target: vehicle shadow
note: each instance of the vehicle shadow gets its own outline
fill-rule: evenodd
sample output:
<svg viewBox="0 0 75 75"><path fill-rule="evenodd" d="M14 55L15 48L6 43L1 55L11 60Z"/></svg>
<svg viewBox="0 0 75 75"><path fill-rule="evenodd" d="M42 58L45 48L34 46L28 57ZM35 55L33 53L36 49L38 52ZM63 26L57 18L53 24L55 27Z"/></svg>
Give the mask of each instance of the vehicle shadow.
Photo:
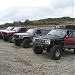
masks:
<svg viewBox="0 0 75 75"><path fill-rule="evenodd" d="M75 55L73 50L64 50L66 51L62 52L62 57L74 56Z"/></svg>
<svg viewBox="0 0 75 75"><path fill-rule="evenodd" d="M60 57L64 58L62 57L66 57L67 60L67 57L74 57L74 54L73 50L64 50L66 51L62 52L62 56ZM46 53L45 50L43 53L38 55L39 54L35 55L39 57L39 58L43 58L47 60L47 59L52 60L50 57L50 53Z"/></svg>

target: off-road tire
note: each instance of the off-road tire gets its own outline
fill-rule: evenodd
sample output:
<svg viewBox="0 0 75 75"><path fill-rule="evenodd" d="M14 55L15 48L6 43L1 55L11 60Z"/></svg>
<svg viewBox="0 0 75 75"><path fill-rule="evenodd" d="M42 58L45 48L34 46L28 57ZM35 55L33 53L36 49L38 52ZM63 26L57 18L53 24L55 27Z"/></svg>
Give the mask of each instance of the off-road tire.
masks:
<svg viewBox="0 0 75 75"><path fill-rule="evenodd" d="M46 50L47 53L50 53L50 48L49 46Z"/></svg>
<svg viewBox="0 0 75 75"><path fill-rule="evenodd" d="M8 41L8 39L4 36L3 35L3 40L6 41Z"/></svg>
<svg viewBox="0 0 75 75"><path fill-rule="evenodd" d="M50 53L50 55L53 60L59 60L61 57L62 49L60 45L55 45L51 48Z"/></svg>
<svg viewBox="0 0 75 75"><path fill-rule="evenodd" d="M0 35L0 39L2 39L1 33Z"/></svg>
<svg viewBox="0 0 75 75"><path fill-rule="evenodd" d="M43 48L42 50L41 48L34 45L33 46L33 52L36 54L41 54L43 52Z"/></svg>
<svg viewBox="0 0 75 75"><path fill-rule="evenodd" d="M30 43L29 39L24 39L22 43L22 47L25 48L29 48L30 47Z"/></svg>
<svg viewBox="0 0 75 75"><path fill-rule="evenodd" d="M8 40L11 44L12 42L12 36L10 36Z"/></svg>
<svg viewBox="0 0 75 75"><path fill-rule="evenodd" d="M20 46L21 44L21 42L16 40L14 40L14 44L17 46Z"/></svg>

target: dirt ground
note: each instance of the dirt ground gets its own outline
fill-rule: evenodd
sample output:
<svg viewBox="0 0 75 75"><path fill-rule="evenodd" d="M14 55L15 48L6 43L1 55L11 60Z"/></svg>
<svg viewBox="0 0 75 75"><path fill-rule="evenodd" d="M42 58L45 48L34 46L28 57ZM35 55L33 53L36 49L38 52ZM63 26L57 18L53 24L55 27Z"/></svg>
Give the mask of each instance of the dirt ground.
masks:
<svg viewBox="0 0 75 75"><path fill-rule="evenodd" d="M33 53L33 52L32 48L22 48L21 46L19 47L15 46L13 43L9 43L2 40L0 40L0 75L75 75L75 55L73 54L73 50L64 50L66 51L62 53L62 56L60 60L52 60L49 55L49 54L44 51L43 53L38 55Z"/></svg>

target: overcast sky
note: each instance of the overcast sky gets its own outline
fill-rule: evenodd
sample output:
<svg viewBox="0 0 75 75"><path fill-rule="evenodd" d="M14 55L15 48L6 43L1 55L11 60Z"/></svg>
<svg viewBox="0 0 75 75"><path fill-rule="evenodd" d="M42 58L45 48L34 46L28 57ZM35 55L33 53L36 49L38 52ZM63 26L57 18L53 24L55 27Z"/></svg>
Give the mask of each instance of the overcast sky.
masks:
<svg viewBox="0 0 75 75"><path fill-rule="evenodd" d="M8 22L19 21L25 21L26 19L33 20L41 19L48 18L53 18L67 16L75 18L73 17L75 17L74 14L74 6L75 8L74 4L74 0L0 0L0 24Z"/></svg>

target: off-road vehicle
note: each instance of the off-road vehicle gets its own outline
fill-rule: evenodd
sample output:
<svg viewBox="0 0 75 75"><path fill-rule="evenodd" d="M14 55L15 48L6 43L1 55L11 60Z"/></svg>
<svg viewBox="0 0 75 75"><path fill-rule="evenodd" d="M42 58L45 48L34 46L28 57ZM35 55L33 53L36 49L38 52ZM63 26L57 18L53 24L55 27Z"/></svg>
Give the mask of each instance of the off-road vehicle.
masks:
<svg viewBox="0 0 75 75"><path fill-rule="evenodd" d="M50 30L51 29L39 28L31 28L33 29L29 29L26 33L18 33L14 34L14 44L17 46L22 45L23 48L28 48L32 45L29 45L32 43L33 37L44 35L46 35Z"/></svg>
<svg viewBox="0 0 75 75"><path fill-rule="evenodd" d="M2 33L4 41L9 41L10 43L13 42L13 36L15 33L19 33L26 32L26 27L15 27L13 30L9 31L5 31Z"/></svg>
<svg viewBox="0 0 75 75"><path fill-rule="evenodd" d="M15 27L7 27L6 29L2 30L0 30L0 39L2 39L2 32L7 31L9 31L13 29Z"/></svg>
<svg viewBox="0 0 75 75"><path fill-rule="evenodd" d="M64 38L64 47L70 49L74 49L74 55L75 53L75 30L69 30L69 34L65 36L67 37Z"/></svg>
<svg viewBox="0 0 75 75"><path fill-rule="evenodd" d="M46 50L46 53L47 51L50 55L52 59L57 60L61 58L62 51L66 50L65 49L65 47L71 49L69 48L73 48L74 49L74 53L75 53L75 31L71 31L75 28L71 26L72 27L68 26L67 28L60 28L52 29L47 35L34 38L33 41L33 52L36 54L40 54L44 51L42 50Z"/></svg>

